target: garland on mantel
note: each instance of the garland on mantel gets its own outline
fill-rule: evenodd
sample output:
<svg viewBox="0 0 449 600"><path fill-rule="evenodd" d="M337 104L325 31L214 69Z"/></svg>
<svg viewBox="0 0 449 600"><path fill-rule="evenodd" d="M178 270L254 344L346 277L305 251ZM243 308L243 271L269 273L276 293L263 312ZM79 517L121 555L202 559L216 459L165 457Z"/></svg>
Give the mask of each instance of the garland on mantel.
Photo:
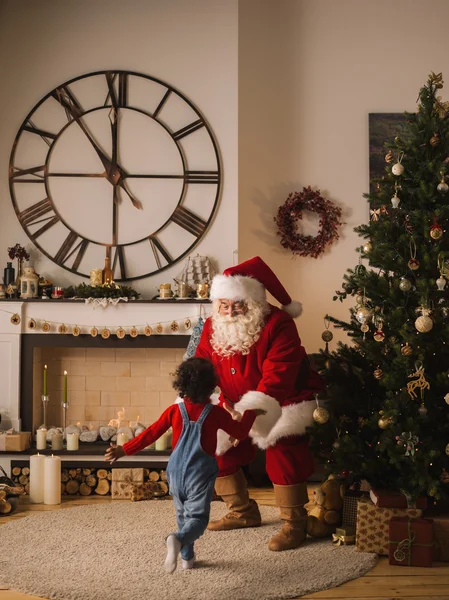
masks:
<svg viewBox="0 0 449 600"><path fill-rule="evenodd" d="M138 325L128 326L104 325L99 328L89 325L70 324L38 318L29 317L27 324L27 328L31 331L40 331L44 333L58 333L62 335L72 335L76 337L80 335L84 330L93 337L101 336L104 339L108 339L111 335L115 335L119 339L123 339L127 335L133 338L143 335L147 336L177 333L181 331L189 331L192 327L192 317L186 317L179 319L168 321L161 321L151 324L147 323ZM17 313L0 309L0 311L11 315L10 320L13 325L19 325L21 322L21 316ZM202 307L200 304L200 314L197 320L202 319Z"/></svg>

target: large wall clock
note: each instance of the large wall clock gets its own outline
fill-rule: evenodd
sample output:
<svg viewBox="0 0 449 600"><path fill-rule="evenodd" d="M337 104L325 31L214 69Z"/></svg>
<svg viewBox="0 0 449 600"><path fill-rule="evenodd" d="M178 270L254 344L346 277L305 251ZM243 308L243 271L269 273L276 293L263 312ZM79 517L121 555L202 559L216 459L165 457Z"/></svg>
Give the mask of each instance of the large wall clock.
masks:
<svg viewBox="0 0 449 600"><path fill-rule="evenodd" d="M103 265L106 254L110 255L115 279L122 282L156 274L180 260L198 243L212 220L218 204L222 181L220 155L212 131L205 118L191 101L170 85L152 77L133 72L120 70L89 73L66 82L49 92L30 112L19 129L11 152L9 177L11 197L17 217L30 239L44 254L61 267L86 277L91 270Z"/></svg>

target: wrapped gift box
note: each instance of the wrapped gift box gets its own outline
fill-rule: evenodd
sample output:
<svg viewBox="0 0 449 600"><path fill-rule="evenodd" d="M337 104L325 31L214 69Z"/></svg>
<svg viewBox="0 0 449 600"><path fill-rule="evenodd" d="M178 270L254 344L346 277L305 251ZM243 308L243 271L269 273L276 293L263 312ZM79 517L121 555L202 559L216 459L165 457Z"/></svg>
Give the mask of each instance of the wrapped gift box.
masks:
<svg viewBox="0 0 449 600"><path fill-rule="evenodd" d="M433 507L425 515L433 519L434 539L434 547L433 560L441 562L449 562L449 510Z"/></svg>
<svg viewBox="0 0 449 600"><path fill-rule="evenodd" d="M0 451L7 452L21 452L29 448L31 443L31 432L16 432L12 433L8 432L0 432Z"/></svg>
<svg viewBox="0 0 449 600"><path fill-rule="evenodd" d="M363 492L354 490L348 490L345 494L343 498L342 523L342 527L356 527L357 517L357 503L360 498L364 496Z"/></svg>
<svg viewBox="0 0 449 600"><path fill-rule="evenodd" d="M425 567L431 567L433 555L433 521L429 519L417 518L419 519L410 519L406 517L400 518L391 518L389 525L389 564L393 565Z"/></svg>
<svg viewBox="0 0 449 600"><path fill-rule="evenodd" d="M133 489L133 485L137 483L142 484L144 480L144 468L117 468L112 470L112 476L111 495L112 499L129 500L132 498Z"/></svg>
<svg viewBox="0 0 449 600"><path fill-rule="evenodd" d="M374 552L381 555L388 555L389 539L389 523L392 517L407 517L411 519L421 518L422 514L422 509L377 508L369 498L363 497L358 500L357 513L356 540L356 547L358 551L365 552Z"/></svg>
<svg viewBox="0 0 449 600"><path fill-rule="evenodd" d="M425 510L427 507L427 497L418 497L414 502L410 500L402 493L398 490L382 489L373 488L370 492L370 497L374 504L379 508L416 508Z"/></svg>

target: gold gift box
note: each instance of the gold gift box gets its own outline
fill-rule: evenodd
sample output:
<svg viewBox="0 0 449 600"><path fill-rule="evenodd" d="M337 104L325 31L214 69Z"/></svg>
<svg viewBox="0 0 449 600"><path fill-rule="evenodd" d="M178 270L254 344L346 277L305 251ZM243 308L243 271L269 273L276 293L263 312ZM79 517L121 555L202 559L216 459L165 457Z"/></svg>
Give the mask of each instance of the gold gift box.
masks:
<svg viewBox="0 0 449 600"><path fill-rule="evenodd" d="M0 451L7 452L21 452L29 448L31 444L31 432L19 432L15 433L0 433Z"/></svg>
<svg viewBox="0 0 449 600"><path fill-rule="evenodd" d="M111 495L112 499L129 500L132 498L133 485L137 483L143 483L144 479L144 472L143 468L116 468L112 470L112 478Z"/></svg>

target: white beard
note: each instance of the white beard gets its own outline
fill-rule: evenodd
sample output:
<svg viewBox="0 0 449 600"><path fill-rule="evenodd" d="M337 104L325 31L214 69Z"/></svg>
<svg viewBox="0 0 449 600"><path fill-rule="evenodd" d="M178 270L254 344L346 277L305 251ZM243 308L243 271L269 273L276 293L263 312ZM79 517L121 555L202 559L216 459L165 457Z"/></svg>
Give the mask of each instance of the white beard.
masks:
<svg viewBox="0 0 449 600"><path fill-rule="evenodd" d="M268 303L248 303L248 304L248 310L246 314L238 315L234 317L228 315L224 316L218 313L218 306L214 308L212 316L213 333L211 339L211 344L215 352L219 355L224 357L228 357L239 352L244 355L249 354L251 348L259 338L265 323L265 317L269 311Z"/></svg>

